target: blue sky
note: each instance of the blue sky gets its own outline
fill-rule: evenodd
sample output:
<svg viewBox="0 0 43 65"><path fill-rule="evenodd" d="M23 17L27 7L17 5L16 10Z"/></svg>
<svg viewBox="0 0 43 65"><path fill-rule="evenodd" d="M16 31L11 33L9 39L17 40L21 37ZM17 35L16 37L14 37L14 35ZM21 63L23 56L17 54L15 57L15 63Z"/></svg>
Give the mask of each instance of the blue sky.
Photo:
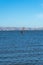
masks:
<svg viewBox="0 0 43 65"><path fill-rule="evenodd" d="M3 27L43 27L43 0L0 0L0 26Z"/></svg>

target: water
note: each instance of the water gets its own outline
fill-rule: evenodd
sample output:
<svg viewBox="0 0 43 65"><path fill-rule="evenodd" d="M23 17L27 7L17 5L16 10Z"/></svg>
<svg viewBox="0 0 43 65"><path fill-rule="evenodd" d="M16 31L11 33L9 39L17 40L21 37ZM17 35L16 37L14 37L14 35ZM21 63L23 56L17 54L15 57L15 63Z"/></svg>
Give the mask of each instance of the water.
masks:
<svg viewBox="0 0 43 65"><path fill-rule="evenodd" d="M43 65L43 31L42 30L40 31L25 31L22 33L19 31L0 31L0 65Z"/></svg>

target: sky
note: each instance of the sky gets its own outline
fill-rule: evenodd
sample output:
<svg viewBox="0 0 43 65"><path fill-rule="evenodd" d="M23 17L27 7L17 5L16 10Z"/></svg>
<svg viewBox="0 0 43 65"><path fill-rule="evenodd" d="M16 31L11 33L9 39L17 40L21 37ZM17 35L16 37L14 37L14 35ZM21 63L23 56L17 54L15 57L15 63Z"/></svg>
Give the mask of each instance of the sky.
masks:
<svg viewBox="0 0 43 65"><path fill-rule="evenodd" d="M0 27L43 27L43 0L0 0Z"/></svg>

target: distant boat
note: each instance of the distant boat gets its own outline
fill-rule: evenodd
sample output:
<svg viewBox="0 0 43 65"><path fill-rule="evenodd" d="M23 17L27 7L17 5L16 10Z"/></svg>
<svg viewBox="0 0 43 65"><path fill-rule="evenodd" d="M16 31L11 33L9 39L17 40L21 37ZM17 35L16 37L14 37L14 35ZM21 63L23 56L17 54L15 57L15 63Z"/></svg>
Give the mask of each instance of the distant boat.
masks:
<svg viewBox="0 0 43 65"><path fill-rule="evenodd" d="M24 28L25 30L24 26L21 31L20 31L22 35L24 32Z"/></svg>

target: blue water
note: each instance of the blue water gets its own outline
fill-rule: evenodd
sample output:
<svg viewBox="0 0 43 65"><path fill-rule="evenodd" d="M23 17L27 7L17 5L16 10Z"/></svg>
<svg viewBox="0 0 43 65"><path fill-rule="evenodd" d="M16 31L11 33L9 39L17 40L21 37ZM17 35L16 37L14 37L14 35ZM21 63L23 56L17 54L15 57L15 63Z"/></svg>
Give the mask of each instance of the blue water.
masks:
<svg viewBox="0 0 43 65"><path fill-rule="evenodd" d="M19 31L0 31L0 65L43 65L43 31L42 30L40 31L24 31L23 33Z"/></svg>

